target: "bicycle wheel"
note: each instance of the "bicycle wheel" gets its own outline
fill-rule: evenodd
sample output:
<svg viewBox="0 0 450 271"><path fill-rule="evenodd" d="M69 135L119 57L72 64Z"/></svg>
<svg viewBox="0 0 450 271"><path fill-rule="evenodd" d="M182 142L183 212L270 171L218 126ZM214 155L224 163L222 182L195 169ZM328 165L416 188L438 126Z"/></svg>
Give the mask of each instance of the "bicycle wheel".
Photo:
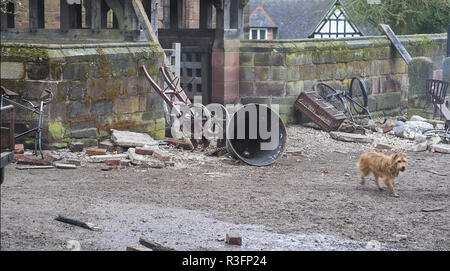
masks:
<svg viewBox="0 0 450 271"><path fill-rule="evenodd" d="M314 91L326 101L333 105L335 108L342 112L346 112L346 108L344 105L346 101L339 95L337 93L335 89L328 85L324 83L316 83L314 86Z"/></svg>
<svg viewBox="0 0 450 271"><path fill-rule="evenodd" d="M356 113L361 115L365 113L369 114L368 109L368 98L367 89L365 83L362 79L358 77L354 77L351 81L349 92L350 101L353 109Z"/></svg>

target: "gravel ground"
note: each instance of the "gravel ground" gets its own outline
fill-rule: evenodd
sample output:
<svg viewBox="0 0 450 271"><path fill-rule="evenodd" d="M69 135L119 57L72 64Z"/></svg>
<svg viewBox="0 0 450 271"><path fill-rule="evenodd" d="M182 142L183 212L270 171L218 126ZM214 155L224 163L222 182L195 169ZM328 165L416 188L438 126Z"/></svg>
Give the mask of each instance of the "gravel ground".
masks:
<svg viewBox="0 0 450 271"><path fill-rule="evenodd" d="M119 170L101 171L103 165L84 162L82 166L72 170L52 169L48 170L18 170L15 165L8 165L5 183L1 187L1 250L71 250L75 241L81 250L125 250L126 246L136 246L141 236L180 250L365 250L370 249L393 250L450 250L449 171L449 155L428 152L408 153L409 167L395 182L400 198L392 197L387 189L379 192L372 180L364 186L359 185L359 173L355 165L361 153L375 149L376 144L385 144L399 150L410 147L413 142L378 133L370 134L375 140L374 144L349 143L332 140L326 132L300 126L288 126L288 146L284 155L273 165L260 168L248 166L228 157L211 157L199 152L181 151L165 147L174 156L175 166L162 169L127 167ZM92 231L53 220L59 214L93 223L104 230ZM224 240L226 232L235 232L243 236L243 246L226 245ZM57 153L63 158L75 155L65 150ZM437 209L433 212L424 212L423 209Z"/></svg>

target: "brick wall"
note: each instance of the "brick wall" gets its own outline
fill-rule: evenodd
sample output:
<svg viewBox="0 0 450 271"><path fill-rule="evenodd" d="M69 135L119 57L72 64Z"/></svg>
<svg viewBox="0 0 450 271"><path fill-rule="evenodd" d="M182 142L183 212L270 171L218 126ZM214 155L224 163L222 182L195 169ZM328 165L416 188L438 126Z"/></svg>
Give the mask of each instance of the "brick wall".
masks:
<svg viewBox="0 0 450 271"><path fill-rule="evenodd" d="M64 147L73 140L82 141L89 145L96 145L98 141L109 137L108 132L111 128L149 133L155 138L162 139L165 135L165 121L162 100L154 91L140 70L140 65L145 65L153 78L162 84L162 79L158 73L158 68L162 65L164 53L156 43L149 42L137 43L97 44L71 45L66 43L62 49L58 44L42 45L34 45L3 42L1 50L1 79L2 85L18 93L24 98L31 100L38 100L43 89L48 87L54 94L54 100L46 107L44 139L46 143L54 147ZM37 118L18 109L17 114L18 133L26 125L36 124Z"/></svg>
<svg viewBox="0 0 450 271"><path fill-rule="evenodd" d="M340 40L285 40L261 41L241 40L239 51L239 92L240 102L245 104L251 102L280 104L280 114L285 122L295 122L298 116L293 107L294 101L302 91L310 90L316 82L320 81L331 84L337 88L348 90L351 78L357 76L362 77L365 81L369 91L369 107L372 112L394 113L407 105L408 79L408 67L406 63L391 45L386 37L368 37ZM446 34L435 34L433 35L401 36L400 40L412 57L423 56L431 57L438 70L446 51Z"/></svg>

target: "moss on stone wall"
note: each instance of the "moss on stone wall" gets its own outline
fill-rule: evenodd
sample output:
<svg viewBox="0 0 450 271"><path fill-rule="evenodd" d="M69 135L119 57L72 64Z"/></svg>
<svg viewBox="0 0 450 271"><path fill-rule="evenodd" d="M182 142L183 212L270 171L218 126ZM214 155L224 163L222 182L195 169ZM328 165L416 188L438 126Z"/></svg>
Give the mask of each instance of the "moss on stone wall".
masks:
<svg viewBox="0 0 450 271"><path fill-rule="evenodd" d="M30 61L38 63L48 62L49 58L47 49L31 47L26 44L18 43L9 43L7 44L2 44L1 49L1 55L2 59L12 59L16 60L16 59L24 61Z"/></svg>

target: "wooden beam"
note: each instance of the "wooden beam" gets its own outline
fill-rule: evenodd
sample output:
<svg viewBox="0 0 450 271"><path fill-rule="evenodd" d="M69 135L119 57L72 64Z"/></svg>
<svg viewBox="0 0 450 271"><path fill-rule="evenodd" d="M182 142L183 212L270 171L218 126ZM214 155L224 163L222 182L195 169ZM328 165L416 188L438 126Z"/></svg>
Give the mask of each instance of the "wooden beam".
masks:
<svg viewBox="0 0 450 271"><path fill-rule="evenodd" d="M139 0L132 0L132 3L138 20L140 24L143 28L147 36L147 37L150 41L154 41L158 42L158 39L149 20L141 1Z"/></svg>
<svg viewBox="0 0 450 271"><path fill-rule="evenodd" d="M389 25L384 24L380 24L381 27L389 39L400 54L402 57L406 62L408 64L410 63L412 59L410 55L406 50L405 48L398 39L392 30Z"/></svg>

